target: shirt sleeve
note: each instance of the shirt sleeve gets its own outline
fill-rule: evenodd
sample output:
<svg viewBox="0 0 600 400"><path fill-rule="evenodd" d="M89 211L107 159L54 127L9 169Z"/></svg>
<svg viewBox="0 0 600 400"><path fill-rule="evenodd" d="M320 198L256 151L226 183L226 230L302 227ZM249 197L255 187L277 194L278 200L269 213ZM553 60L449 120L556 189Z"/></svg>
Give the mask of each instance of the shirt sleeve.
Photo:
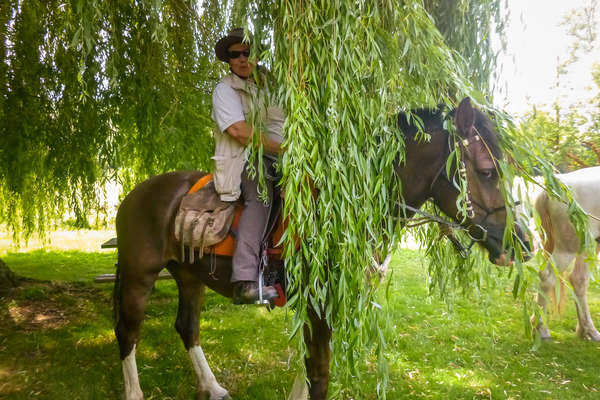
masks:
<svg viewBox="0 0 600 400"><path fill-rule="evenodd" d="M212 99L213 106L212 117L216 123L221 132L225 132L227 128L236 122L241 121L245 121L241 99L240 95L231 87L223 83L218 83L213 92Z"/></svg>

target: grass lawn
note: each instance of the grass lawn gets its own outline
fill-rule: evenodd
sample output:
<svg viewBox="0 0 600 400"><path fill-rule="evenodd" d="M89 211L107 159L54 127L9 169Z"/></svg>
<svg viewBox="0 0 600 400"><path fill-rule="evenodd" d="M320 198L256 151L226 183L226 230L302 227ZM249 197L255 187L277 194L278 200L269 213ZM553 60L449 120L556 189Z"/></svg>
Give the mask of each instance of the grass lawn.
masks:
<svg viewBox="0 0 600 400"><path fill-rule="evenodd" d="M569 302L562 315L551 315L550 326L555 342L544 343L536 352L524 334L522 307L511 299L510 285L456 301L451 311L439 300L427 297L423 260L420 251L401 250L391 264L390 301L384 306L389 310L390 324L387 332L390 379L387 399L600 399L600 344L581 340L574 335L576 324L574 306ZM24 252L0 252L0 257L16 274L38 280L24 283L6 299L0 299L0 399L120 399L123 387L121 367L113 332L111 295L112 284L93 284L93 276L114 271L115 251L33 250ZM288 341L290 311L278 309L272 312L257 308L231 305L229 300L209 291L201 321L201 342L209 363L221 385L228 389L234 399L284 400L298 370L294 362L295 344ZM173 326L177 307L177 292L173 281L158 281L147 310L138 351L138 366L141 384L147 399L190 399L194 396L195 378L189 359ZM364 365L361 377L344 387L340 382L332 382L342 399L375 399L376 378L370 365ZM600 325L600 289L594 281L590 290L590 305L593 317Z"/></svg>

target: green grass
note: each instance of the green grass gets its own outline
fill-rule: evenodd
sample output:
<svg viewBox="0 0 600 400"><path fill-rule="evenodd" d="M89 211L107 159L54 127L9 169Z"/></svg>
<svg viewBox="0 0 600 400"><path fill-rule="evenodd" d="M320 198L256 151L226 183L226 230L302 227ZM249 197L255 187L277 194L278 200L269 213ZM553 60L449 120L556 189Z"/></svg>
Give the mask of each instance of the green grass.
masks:
<svg viewBox="0 0 600 400"><path fill-rule="evenodd" d="M535 352L531 342L524 334L522 307L512 300L509 288L490 289L480 295L457 299L451 311L439 300L427 297L424 266L419 252L404 250L393 260L389 303L383 305L390 311L390 325L387 332L390 379L387 399L594 399L600 397L600 344L580 340L574 335L575 321L574 305L568 304L562 315L552 315L549 325L556 341L544 344ZM122 393L122 375L117 345L112 331L111 284L93 284L93 276L114 271L115 252L89 253L74 251L34 251L26 253L7 253L0 256L16 274L45 281L25 283L0 304L0 399L119 399ZM280 400L286 397L297 371L294 363L295 345L287 340L290 313L279 309L271 312L261 309L231 305L229 300L209 291L201 321L201 344L216 377L235 399ZM141 384L147 399L190 399L194 396L195 378L188 357L174 328L177 300L176 288L173 281L158 281L147 310L138 351L138 364ZM371 365L364 365L362 376L346 386L333 382L344 399L375 399L376 378ZM600 323L600 291L597 284L591 284L590 303L593 318Z"/></svg>
<svg viewBox="0 0 600 400"><path fill-rule="evenodd" d="M458 298L450 312L440 301L426 298L423 268L418 268L413 254L406 252L397 262L392 281L391 321L394 325L393 332L387 334L390 339L390 384L389 397L393 399L427 398L442 399L486 398L517 399L540 399L597 398L600 394L600 382L598 378L600 344L584 341L575 337L574 330L576 324L574 306L570 304L560 316L554 314L549 323L556 341L544 344L536 351L532 351L532 342L524 335L523 310L521 305L513 301L507 280L506 289L491 290L477 297ZM600 321L600 298L597 286L591 290L590 297L593 317Z"/></svg>
<svg viewBox="0 0 600 400"><path fill-rule="evenodd" d="M53 251L41 250L36 250L24 253L8 253L0 256L9 266L15 272L22 276L42 280L78 282L92 282L97 275L105 273L114 273L114 265L117 259L116 251L90 252L86 252L74 250L64 251L57 250Z"/></svg>

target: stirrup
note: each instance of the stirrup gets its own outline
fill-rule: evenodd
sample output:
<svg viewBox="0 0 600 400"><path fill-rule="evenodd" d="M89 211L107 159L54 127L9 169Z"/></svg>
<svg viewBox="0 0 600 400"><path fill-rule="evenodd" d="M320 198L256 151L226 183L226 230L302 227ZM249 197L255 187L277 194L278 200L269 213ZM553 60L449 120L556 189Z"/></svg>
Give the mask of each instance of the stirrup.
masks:
<svg viewBox="0 0 600 400"><path fill-rule="evenodd" d="M254 304L260 306L270 306L271 304L269 300L263 299L263 285L264 281L263 274L264 269L262 266L259 268L258 279L258 300L256 300Z"/></svg>

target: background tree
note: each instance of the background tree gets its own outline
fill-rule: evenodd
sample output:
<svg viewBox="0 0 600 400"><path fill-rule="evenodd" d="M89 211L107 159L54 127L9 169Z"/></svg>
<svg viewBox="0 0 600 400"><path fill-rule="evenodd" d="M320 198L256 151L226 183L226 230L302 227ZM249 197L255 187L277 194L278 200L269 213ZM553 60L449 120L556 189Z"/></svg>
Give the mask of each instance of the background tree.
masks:
<svg viewBox="0 0 600 400"><path fill-rule="evenodd" d="M543 146L546 151L548 160L556 167L558 171L565 172L600 164L600 140L598 132L587 118L579 114L578 110L573 108L557 123L555 115L535 109L530 113L526 114L522 127L526 134L536 138L539 145ZM596 117L591 114L591 118Z"/></svg>
<svg viewBox="0 0 600 400"><path fill-rule="evenodd" d="M196 1L173 1L160 2L42 1L7 1L0 5L0 218L18 237L21 232L27 236L35 229L41 232L54 219L60 218L67 208L84 217L97 202L97 191L107 180L118 177L127 188L151 174L182 168L208 168L211 149L210 92L220 74L220 66L213 62L212 51L213 37L225 29L224 6L215 1L203 2L205 10L200 19L200 6Z"/></svg>
<svg viewBox="0 0 600 400"><path fill-rule="evenodd" d="M563 23L572 39L570 50L570 57L563 65L567 69L581 60L583 56L595 60L591 68L590 84L588 88L590 94L589 99L584 99L569 107L567 114L567 119L578 124L577 134L566 135L565 142L573 144L574 150L566 154L573 162L572 169L600 164L600 130L598 124L600 117L600 58L596 55L600 54L600 39L598 35L600 31L600 2L596 0L588 0L581 8L572 10L565 17Z"/></svg>
<svg viewBox="0 0 600 400"><path fill-rule="evenodd" d="M597 56L600 52L600 41L598 37L600 22L600 3L596 0L588 0L581 8L571 10L564 18L562 23L571 39L567 58L558 64L555 89L556 97L553 103L553 116L536 108L525 116L524 130L537 137L546 150L547 156L560 172L564 172L600 164L600 101L600 60ZM591 59L596 61L591 67L590 82L587 88L587 94L582 92L582 97L570 104L564 93L569 90L569 75L575 66L579 65L585 60Z"/></svg>

